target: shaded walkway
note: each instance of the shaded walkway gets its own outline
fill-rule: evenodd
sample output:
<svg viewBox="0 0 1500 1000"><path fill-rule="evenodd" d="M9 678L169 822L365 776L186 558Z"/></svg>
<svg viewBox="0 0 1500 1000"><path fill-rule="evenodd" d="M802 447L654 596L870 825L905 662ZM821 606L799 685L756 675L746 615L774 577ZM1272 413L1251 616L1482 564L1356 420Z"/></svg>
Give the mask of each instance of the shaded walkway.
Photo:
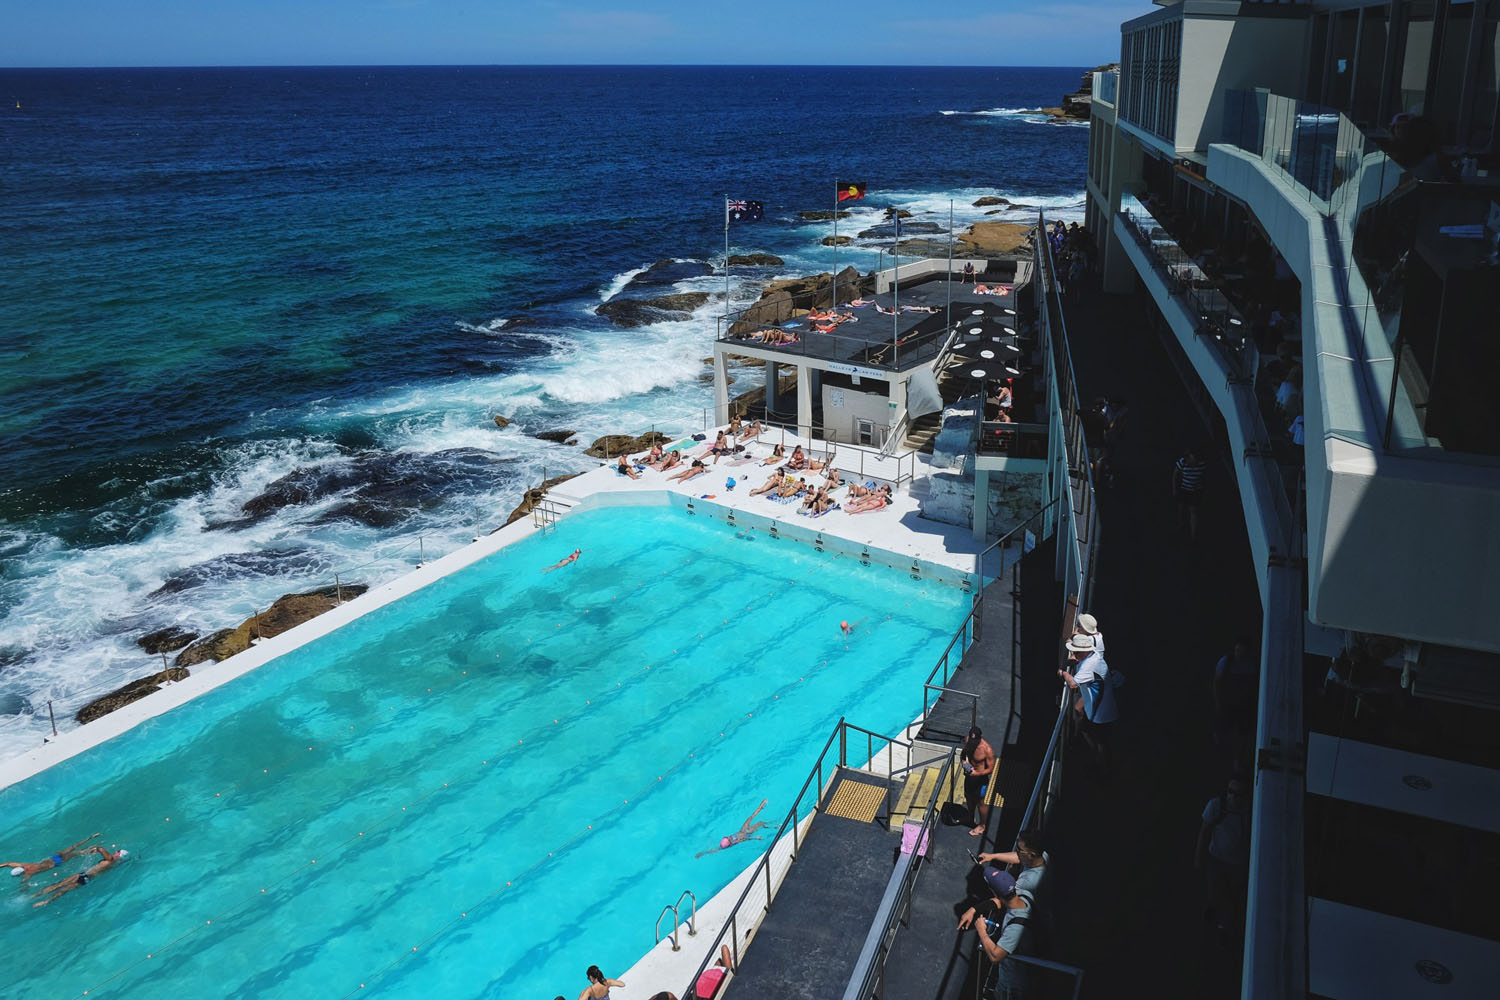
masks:
<svg viewBox="0 0 1500 1000"><path fill-rule="evenodd" d="M1086 997L1185 996L1238 997L1238 939L1224 947L1202 920L1203 897L1192 865L1201 812L1209 797L1219 794L1231 767L1230 752L1215 747L1212 729L1212 667L1239 633L1256 638L1261 614L1248 544L1228 454L1201 415L1151 324L1150 306L1138 298L1084 291L1065 299L1068 331L1081 397L1105 395L1128 403L1112 484L1099 487L1103 544L1096 572L1094 612L1107 639L1107 659L1129 679L1121 691L1122 719L1115 726L1116 765L1110 782L1099 780L1083 747L1069 757L1065 788L1049 829L1053 862L1051 903L1059 932L1055 958L1086 968ZM1178 530L1170 487L1173 462L1192 445L1211 462L1196 546Z"/></svg>

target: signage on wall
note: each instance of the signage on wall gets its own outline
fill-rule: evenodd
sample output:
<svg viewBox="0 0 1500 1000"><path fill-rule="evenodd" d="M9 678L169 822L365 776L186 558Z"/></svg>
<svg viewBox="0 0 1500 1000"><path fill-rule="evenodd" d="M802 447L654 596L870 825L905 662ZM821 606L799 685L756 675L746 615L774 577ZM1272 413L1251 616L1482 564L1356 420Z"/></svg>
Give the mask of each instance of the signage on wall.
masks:
<svg viewBox="0 0 1500 1000"><path fill-rule="evenodd" d="M885 377L886 373L878 369L845 363L832 362L827 364L827 370L853 376L862 376L879 379Z"/></svg>

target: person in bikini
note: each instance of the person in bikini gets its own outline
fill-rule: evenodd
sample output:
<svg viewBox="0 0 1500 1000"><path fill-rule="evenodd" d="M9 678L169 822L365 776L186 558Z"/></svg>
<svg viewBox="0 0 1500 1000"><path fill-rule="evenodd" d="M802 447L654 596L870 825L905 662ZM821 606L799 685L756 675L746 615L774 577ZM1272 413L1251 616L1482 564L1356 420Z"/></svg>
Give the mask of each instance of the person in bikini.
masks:
<svg viewBox="0 0 1500 1000"><path fill-rule="evenodd" d="M764 837L753 835L760 829L766 828L770 825L763 821L755 821L755 818L768 802L764 798L759 806L744 820L740 829L735 834L721 838L718 846L698 853L695 857L700 858L704 856L733 846L751 839L764 839Z"/></svg>
<svg viewBox="0 0 1500 1000"><path fill-rule="evenodd" d="M35 909L49 904L61 896L84 886L128 856L128 852L123 849L113 852L97 845L88 849L102 858L83 872L68 877L41 890L37 895L40 899L32 905Z"/></svg>
<svg viewBox="0 0 1500 1000"><path fill-rule="evenodd" d="M802 470L808 467L808 461L801 445L796 445L790 458L787 463L789 468L795 470Z"/></svg>
<svg viewBox="0 0 1500 1000"><path fill-rule="evenodd" d="M750 495L757 496L777 490L791 481L780 468L771 474L761 486L750 491Z"/></svg>
<svg viewBox="0 0 1500 1000"><path fill-rule="evenodd" d="M664 472L671 470L682 463L682 456L680 451L674 450L666 453L659 467L659 471Z"/></svg>
<svg viewBox="0 0 1500 1000"><path fill-rule="evenodd" d="M623 988L627 985L622 981L606 977L597 966L590 966L586 971L586 976L590 984L579 994L579 1000L607 1000L611 988Z"/></svg>
<svg viewBox="0 0 1500 1000"><path fill-rule="evenodd" d="M581 555L581 549L575 549L572 553L558 562L541 570L544 572L551 572L564 566L574 563Z"/></svg>
<svg viewBox="0 0 1500 1000"><path fill-rule="evenodd" d="M785 460L785 450L783 445L778 444L773 447L772 453L762 461L762 465L774 465L779 464Z"/></svg>
<svg viewBox="0 0 1500 1000"><path fill-rule="evenodd" d="M668 477L669 480L686 481L707 472L708 468L705 463L698 459L694 459L691 465L684 468L675 474Z"/></svg>
<svg viewBox="0 0 1500 1000"><path fill-rule="evenodd" d="M888 505L891 498L891 489L888 484L875 491L868 491L857 499L845 505L844 509L850 513L858 513L878 510Z"/></svg>
<svg viewBox="0 0 1500 1000"><path fill-rule="evenodd" d="M744 442L750 440L758 439L762 431L762 425L761 421L757 419L740 431L738 437L739 441Z"/></svg>
<svg viewBox="0 0 1500 1000"><path fill-rule="evenodd" d="M56 853L41 861L31 863L15 861L9 862L0 862L0 868L8 868L13 876L29 879L35 875L57 868L69 860L87 851L82 846L102 834L96 833Z"/></svg>

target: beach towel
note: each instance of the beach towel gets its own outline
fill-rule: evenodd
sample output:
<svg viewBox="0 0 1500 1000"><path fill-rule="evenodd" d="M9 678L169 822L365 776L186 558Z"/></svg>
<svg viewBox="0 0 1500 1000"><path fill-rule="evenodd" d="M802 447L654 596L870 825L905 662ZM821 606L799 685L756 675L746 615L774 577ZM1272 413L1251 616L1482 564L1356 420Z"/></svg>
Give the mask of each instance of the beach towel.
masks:
<svg viewBox="0 0 1500 1000"><path fill-rule="evenodd" d="M764 495L773 502L784 504L793 503L806 495L807 491L801 490L789 497L783 497L774 493Z"/></svg>
<svg viewBox="0 0 1500 1000"><path fill-rule="evenodd" d="M915 852L919 856L926 857L928 845L928 835L922 832L920 823L903 823L901 845L901 854L911 854ZM919 833L923 835L919 846L917 842Z"/></svg>
<svg viewBox="0 0 1500 1000"><path fill-rule="evenodd" d="M680 451L685 450L694 446L696 442L690 438L679 441L668 446L663 449L665 451Z"/></svg>
<svg viewBox="0 0 1500 1000"><path fill-rule="evenodd" d="M817 518L823 516L830 511L840 509L839 503L834 503L822 512L814 513L804 510L799 510L798 514L811 518Z"/></svg>
<svg viewBox="0 0 1500 1000"><path fill-rule="evenodd" d="M736 467L750 464L759 460L752 457L743 457L724 462L723 464L732 467Z"/></svg>
<svg viewBox="0 0 1500 1000"><path fill-rule="evenodd" d="M857 514L876 511L877 510L884 509L889 505L883 501L877 506L869 507L865 507L858 510L851 510L847 512L853 514Z"/></svg>

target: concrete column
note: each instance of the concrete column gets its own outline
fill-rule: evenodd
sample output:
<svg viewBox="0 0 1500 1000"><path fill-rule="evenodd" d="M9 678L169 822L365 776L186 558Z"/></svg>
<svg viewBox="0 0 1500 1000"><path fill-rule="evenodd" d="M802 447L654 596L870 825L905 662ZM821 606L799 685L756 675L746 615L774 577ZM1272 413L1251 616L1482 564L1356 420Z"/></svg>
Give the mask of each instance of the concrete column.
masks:
<svg viewBox="0 0 1500 1000"><path fill-rule="evenodd" d="M888 383L889 387L888 426L893 426L901 413L906 409L906 382L893 374Z"/></svg>
<svg viewBox="0 0 1500 1000"><path fill-rule="evenodd" d="M809 439L812 434L813 398L812 369L806 365L797 365L797 390L798 434L804 439Z"/></svg>
<svg viewBox="0 0 1500 1000"><path fill-rule="evenodd" d="M765 383L766 387L765 398L765 405L768 416L779 407L777 363L768 359L765 363Z"/></svg>
<svg viewBox="0 0 1500 1000"><path fill-rule="evenodd" d="M989 482L989 469L975 469L975 487L972 518L974 540L983 542L987 535Z"/></svg>
<svg viewBox="0 0 1500 1000"><path fill-rule="evenodd" d="M713 361L714 419L716 425L723 426L729 422L729 403L727 358L720 346L716 345L714 350Z"/></svg>

